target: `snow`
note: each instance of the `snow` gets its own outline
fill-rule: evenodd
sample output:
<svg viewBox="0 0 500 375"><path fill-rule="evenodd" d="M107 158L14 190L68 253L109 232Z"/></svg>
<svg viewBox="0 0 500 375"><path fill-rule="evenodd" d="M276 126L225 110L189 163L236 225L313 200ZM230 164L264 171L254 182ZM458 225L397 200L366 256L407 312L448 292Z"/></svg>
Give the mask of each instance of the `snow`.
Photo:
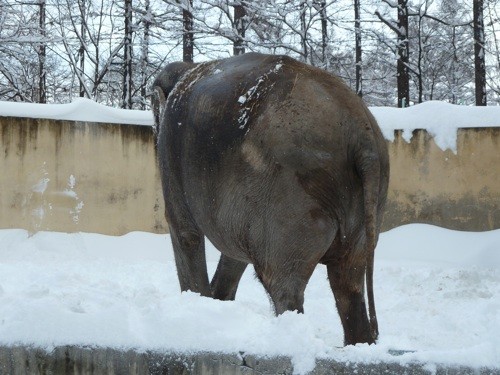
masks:
<svg viewBox="0 0 500 375"><path fill-rule="evenodd" d="M462 128L487 127L500 127L500 106L476 107L455 105L438 101L431 101L406 108L378 107L369 108L376 118L386 139L390 141L394 141L394 130L403 130L403 138L409 142L415 129L425 129L433 136L437 145L443 150L449 149L456 153L457 129ZM0 102L0 116L42 118L81 121L144 125L152 127L154 119L151 111L129 110L112 108L94 102L88 99L80 98L69 104L38 104L10 102ZM249 109L243 105L254 96L259 97L258 87L262 82L258 80L257 84L238 98L238 102L242 107L239 119L239 126L244 127L248 120ZM278 64L267 74L276 73L281 69L282 65ZM218 74L221 72L215 69L214 74ZM198 75L195 80L199 79Z"/></svg>
<svg viewBox="0 0 500 375"><path fill-rule="evenodd" d="M45 191L50 181L50 179L45 177L41 179L32 187L32 192L37 193L43 194Z"/></svg>
<svg viewBox="0 0 500 375"><path fill-rule="evenodd" d="M371 107L370 109L380 126L386 139L390 141L394 141L394 130L403 130L403 137L408 143L411 139L413 130L418 129L425 129L433 136L437 146L444 150L449 149L456 153L457 129L462 128L491 127L500 127L500 106L495 106L479 107L455 105L439 101L431 101L405 108L377 107Z"/></svg>
<svg viewBox="0 0 500 375"><path fill-rule="evenodd" d="M213 74L213 65L215 65L216 61L211 61L207 62L204 62L196 65L192 68L186 71L176 83L168 96L173 98L171 105L175 106L176 104L188 90L207 74L207 70L208 71Z"/></svg>
<svg viewBox="0 0 500 375"><path fill-rule="evenodd" d="M239 129L245 129L247 123L250 117L253 105L245 106L248 102L258 99L261 95L267 92L273 88L274 84L266 84L269 78L269 75L278 73L281 68L284 65L280 62L275 65L274 68L260 76L256 79L256 83L245 93L238 98L238 102L242 108L239 111L238 124L239 122Z"/></svg>
<svg viewBox="0 0 500 375"><path fill-rule="evenodd" d="M48 104L28 103L0 101L0 116L24 117L33 118L52 119L74 121L112 123L141 125L152 126L154 119L151 111L133 110L119 109L106 106L85 98L77 98L72 103L64 104Z"/></svg>
<svg viewBox="0 0 500 375"><path fill-rule="evenodd" d="M180 293L169 236L135 232L119 237L85 233L71 234L40 232L30 237L25 230L0 230L0 345L32 345L50 350L56 345L84 345L110 347L121 349L152 350L243 352L251 355L291 355L296 373L304 373L312 369L316 358L330 358L341 361L362 362L394 361L405 364L417 361L428 363L431 368L437 364L500 367L500 230L477 233L453 231L428 225L412 224L382 234L376 251L375 272L375 294L381 335L377 345L342 346L342 331L324 266L318 266L305 291L305 315L291 312L275 317L263 288L249 266L243 277L235 301L222 302L203 297L191 292ZM214 273L219 254L211 245L207 244L208 273ZM390 353L395 350L406 350L405 354L396 357Z"/></svg>

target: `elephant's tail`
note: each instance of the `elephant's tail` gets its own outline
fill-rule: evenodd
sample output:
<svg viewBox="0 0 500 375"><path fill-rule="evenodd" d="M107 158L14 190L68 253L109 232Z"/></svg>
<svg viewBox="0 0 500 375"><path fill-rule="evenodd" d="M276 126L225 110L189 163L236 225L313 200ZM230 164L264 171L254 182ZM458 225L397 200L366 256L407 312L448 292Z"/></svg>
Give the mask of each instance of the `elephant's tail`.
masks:
<svg viewBox="0 0 500 375"><path fill-rule="evenodd" d="M378 241L379 225L379 201L381 178L381 164L379 158L378 153L364 148L358 155L356 162L356 166L362 180L364 201L364 217L366 237L366 248L367 253L366 274L366 282L368 302L368 308L371 332L374 341L378 338L378 326L375 307L373 288L374 256L375 248Z"/></svg>

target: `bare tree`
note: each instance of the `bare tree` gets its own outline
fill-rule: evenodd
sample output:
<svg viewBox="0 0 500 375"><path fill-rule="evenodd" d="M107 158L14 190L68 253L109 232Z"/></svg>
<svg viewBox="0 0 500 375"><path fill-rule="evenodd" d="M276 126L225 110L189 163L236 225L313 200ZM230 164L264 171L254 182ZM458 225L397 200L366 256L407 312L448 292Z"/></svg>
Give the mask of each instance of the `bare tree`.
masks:
<svg viewBox="0 0 500 375"><path fill-rule="evenodd" d="M86 13L87 13L86 4L85 0L78 0L78 6L80 13L80 44L78 52L78 56L80 75L83 77L85 74L85 55L87 46L86 45L86 28L87 24ZM79 97L85 97L86 93L85 84L86 84L84 80L79 80Z"/></svg>
<svg viewBox="0 0 500 375"><path fill-rule="evenodd" d="M78 5L75 9L73 1L67 0L60 0L55 3L57 11L57 16L53 15L51 19L56 19L60 34L59 35L65 52L59 50L56 46L52 51L59 56L62 60L66 61L73 75L69 89L69 96L72 97L74 88L75 80L78 86L78 96L83 97L92 97L86 85L87 78L85 72L85 53L87 53L87 46L85 42L85 37L81 32L85 31L86 15L86 4L82 2L84 0L78 0ZM75 48L77 51L76 57L74 53ZM74 39L77 43L73 44ZM77 13L73 13L76 9Z"/></svg>
<svg viewBox="0 0 500 375"><path fill-rule="evenodd" d="M361 39L362 35L361 30L361 21L360 0L354 0L354 5L355 27L355 46L356 82L355 92L361 97L363 96L362 85L362 48Z"/></svg>
<svg viewBox="0 0 500 375"><path fill-rule="evenodd" d="M133 28L132 4L132 0L124 0L124 17L125 23L124 31L123 74L123 86L122 103L121 107L123 108L132 109L132 92L133 88L132 65L132 52Z"/></svg>
<svg viewBox="0 0 500 375"><path fill-rule="evenodd" d="M40 0L39 5L39 29L41 40L39 44L38 51L39 64L38 79L38 103L47 103L46 73L46 9L46 4L45 0Z"/></svg>
<svg viewBox="0 0 500 375"><path fill-rule="evenodd" d="M152 22L152 15L151 11L150 0L145 0L144 5L144 12L142 16L143 34L143 38L141 48L140 73L141 77L140 86L140 109L147 109L147 89L149 61L150 35L150 30Z"/></svg>
<svg viewBox="0 0 500 375"><path fill-rule="evenodd" d="M36 102L43 102L47 100L46 93L46 82L47 60L46 47L49 41L45 34L47 23L45 19L45 3L41 1L18 2L6 0L0 0L0 98L10 100Z"/></svg>
<svg viewBox="0 0 500 375"><path fill-rule="evenodd" d="M185 0L182 6L183 20L183 62L193 62L194 58L194 29L193 8L193 4L192 0Z"/></svg>
<svg viewBox="0 0 500 375"><path fill-rule="evenodd" d="M246 15L246 6L245 1L240 0L240 1L235 2L234 7L233 27L236 33L236 37L233 43L233 55L240 55L245 53L245 43L246 21L247 23Z"/></svg>
<svg viewBox="0 0 500 375"><path fill-rule="evenodd" d="M167 4L175 6L182 14L182 44L183 48L182 50L183 62L193 62L194 54L194 19L193 0L162 0Z"/></svg>
<svg viewBox="0 0 500 375"><path fill-rule="evenodd" d="M487 83L492 95L488 96L488 100L491 104L492 98L496 98L497 104L500 104L500 44L499 40L500 36L500 31L499 27L500 21L500 2L497 0L491 0L486 2L488 13L486 17L489 21L488 23L491 28L491 53L493 57L492 61L494 62L489 72Z"/></svg>
<svg viewBox="0 0 500 375"><path fill-rule="evenodd" d="M308 5L306 0L301 0L300 3L300 40L302 52L303 61L307 62L309 61L308 38L308 25L306 15Z"/></svg>
<svg viewBox="0 0 500 375"><path fill-rule="evenodd" d="M397 101L398 107L405 107L409 105L410 98L409 87L410 78L409 71L409 46L408 23L408 0L398 0L397 4L389 0L383 0L389 7L397 9L397 22L385 19L377 10L376 14L380 20L390 28L397 36L397 87L398 99Z"/></svg>
<svg viewBox="0 0 500 375"><path fill-rule="evenodd" d="M416 67L413 70L414 76L416 77L417 85L416 83L418 96L417 103L422 103L424 94L424 65L426 42L428 39L428 35L425 35L424 29L425 23L425 17L427 14L430 5L428 0L424 0L419 6L418 10L416 13L416 24L415 31L417 50L415 62Z"/></svg>
<svg viewBox="0 0 500 375"><path fill-rule="evenodd" d="M322 67L326 69L328 68L327 60L328 62L327 54L329 38L328 35L328 25L327 8L327 4L325 0L315 0L314 7L319 11L321 26L321 59Z"/></svg>
<svg viewBox="0 0 500 375"><path fill-rule="evenodd" d="M484 22L483 18L484 0L473 0L473 18L474 40L474 55L475 77L475 88L476 106L487 106L486 83L486 74L485 51L485 43Z"/></svg>
<svg viewBox="0 0 500 375"><path fill-rule="evenodd" d="M78 96L84 96L111 106L147 109L148 84L166 61L202 59L218 58L243 53L249 50L288 55L336 73L373 105L394 105L396 101L392 94L397 87L397 106L433 99L463 104L500 102L499 11L500 0L475 0L471 3L458 0L356 0L352 3L338 0L151 0L105 0L100 2L84 0L0 0L0 99L40 102L67 102ZM378 17L372 17L375 7L379 8Z"/></svg>

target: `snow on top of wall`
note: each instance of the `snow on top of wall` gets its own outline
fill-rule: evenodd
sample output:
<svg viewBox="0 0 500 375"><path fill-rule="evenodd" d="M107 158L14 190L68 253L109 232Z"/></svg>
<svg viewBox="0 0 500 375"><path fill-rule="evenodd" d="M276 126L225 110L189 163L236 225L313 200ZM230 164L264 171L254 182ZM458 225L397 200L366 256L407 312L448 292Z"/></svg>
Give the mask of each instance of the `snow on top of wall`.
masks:
<svg viewBox="0 0 500 375"><path fill-rule="evenodd" d="M425 129L433 136L437 145L443 150L449 149L456 153L457 128L484 127L500 127L500 106L481 107L463 106L437 101L430 101L407 108L373 107L369 108L376 118L386 139L390 141L394 141L394 130L403 130L403 137L408 143L411 139L413 130L418 129ZM80 98L68 104L37 104L0 101L0 116L26 117L95 122L144 125L152 126L154 121L151 111L117 109L99 104L89 99Z"/></svg>
<svg viewBox="0 0 500 375"><path fill-rule="evenodd" d="M43 104L12 102L0 101L0 116L24 117L76 121L111 123L142 125L151 126L153 123L153 116L151 111L133 110L119 109L106 106L85 98L77 98L72 103L64 104Z"/></svg>
<svg viewBox="0 0 500 375"><path fill-rule="evenodd" d="M465 106L455 105L439 101L431 101L406 108L376 107L370 108L381 128L385 138L390 141L394 141L394 130L403 130L403 137L408 143L411 139L413 130L418 129L425 129L433 136L437 146L444 150L449 149L456 153L457 129L462 128L491 127L500 127L500 106L480 107Z"/></svg>

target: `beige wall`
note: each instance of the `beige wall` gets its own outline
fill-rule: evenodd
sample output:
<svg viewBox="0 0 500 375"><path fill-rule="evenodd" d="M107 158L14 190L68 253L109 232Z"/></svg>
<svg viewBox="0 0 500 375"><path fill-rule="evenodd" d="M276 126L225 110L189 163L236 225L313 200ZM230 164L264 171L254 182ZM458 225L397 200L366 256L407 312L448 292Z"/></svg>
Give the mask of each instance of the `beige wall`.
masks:
<svg viewBox="0 0 500 375"><path fill-rule="evenodd" d="M3 151L1 155L0 228L24 228L33 232L38 230L95 232L115 235L124 234L131 231L144 231L163 232L167 230L164 218L163 201L158 180L152 131L151 127L143 126L0 117L1 145Z"/></svg>
<svg viewBox="0 0 500 375"><path fill-rule="evenodd" d="M391 167L391 176L387 210L385 218L385 229L412 222L429 223L453 229L479 231L500 228L500 128L469 128L459 130L457 136L457 153L455 154L449 150L443 151L436 146L432 137L425 130L415 130L410 144L402 139L401 132L396 132L395 142L389 142L389 148Z"/></svg>
<svg viewBox="0 0 500 375"><path fill-rule="evenodd" d="M119 235L132 231L167 232L167 226L163 216L164 207L155 157L152 128L144 126L0 117L1 155L0 228L23 228L34 232L39 230L92 232ZM458 151L456 155L450 151L442 152L425 131L416 131L411 143L406 143L398 132L394 142L389 142L391 162L391 178L388 208L384 229L411 222L424 222L461 230L486 230L500 227L500 144L500 128L460 129L458 136Z"/></svg>

